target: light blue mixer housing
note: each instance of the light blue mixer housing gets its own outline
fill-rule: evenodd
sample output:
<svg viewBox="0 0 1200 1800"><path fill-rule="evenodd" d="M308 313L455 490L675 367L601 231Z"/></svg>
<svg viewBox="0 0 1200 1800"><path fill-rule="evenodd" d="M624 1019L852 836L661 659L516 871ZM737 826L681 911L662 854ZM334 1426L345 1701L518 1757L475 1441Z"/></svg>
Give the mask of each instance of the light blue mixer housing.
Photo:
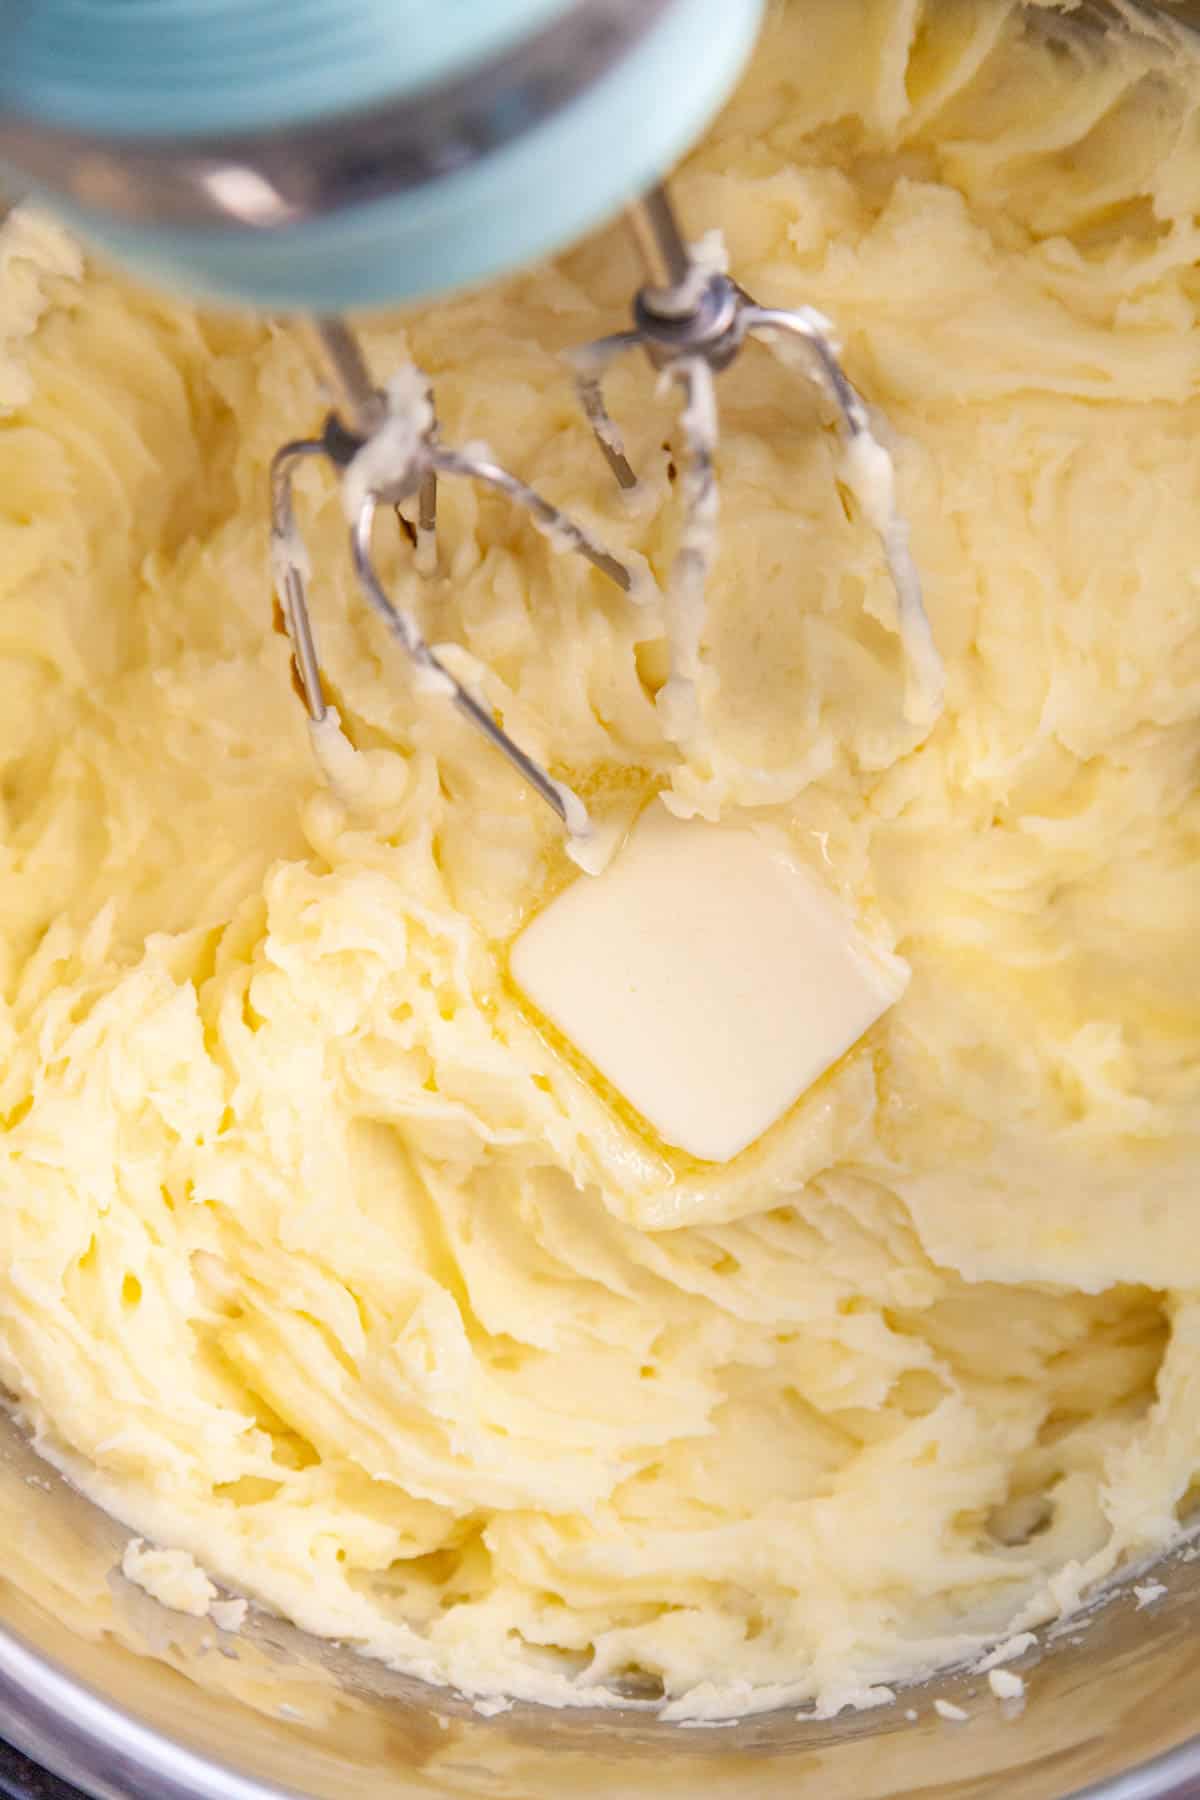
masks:
<svg viewBox="0 0 1200 1800"><path fill-rule="evenodd" d="M0 160L14 189L38 193L128 267L190 293L272 309L324 312L387 305L478 282L540 258L589 230L655 181L699 135L734 84L756 36L763 0L322 0L0 0Z"/></svg>

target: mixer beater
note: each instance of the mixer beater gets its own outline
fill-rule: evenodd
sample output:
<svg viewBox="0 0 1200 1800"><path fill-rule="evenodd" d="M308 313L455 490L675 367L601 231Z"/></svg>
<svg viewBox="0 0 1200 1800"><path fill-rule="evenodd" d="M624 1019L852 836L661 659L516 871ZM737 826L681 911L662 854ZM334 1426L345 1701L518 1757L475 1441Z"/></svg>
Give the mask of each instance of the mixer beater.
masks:
<svg viewBox="0 0 1200 1800"><path fill-rule="evenodd" d="M273 575L283 623L292 648L294 681L312 724L321 725L329 712L307 600L309 565L293 510L293 478L299 463L312 458L324 459L340 476L349 527L350 554L358 583L367 601L411 661L423 688L448 698L478 728L561 819L573 839L589 836L589 820L579 796L556 780L503 729L492 710L449 671L426 642L414 613L391 600L377 571L372 551L373 528L381 504L399 510L415 497L414 549L417 572L430 579L438 574L437 503L439 477L463 476L496 490L523 509L556 547L581 555L631 598L644 598L646 576L604 549L585 529L492 459L483 446L454 449L441 442L431 390L420 371L405 367L382 392L372 386L360 346L343 319L316 320L313 328L347 416L330 411L318 437L288 441L274 456L271 471L271 530Z"/></svg>
<svg viewBox="0 0 1200 1800"><path fill-rule="evenodd" d="M639 484L603 395L603 378L613 360L637 348L682 395L682 518L678 548L664 598L671 674L657 701L667 735L686 751L702 751L704 598L716 545L719 499L715 460L719 436L713 377L730 366L750 336L796 344L831 406L845 445L844 478L881 538L895 590L910 676L907 710L915 721L931 725L940 705L940 667L923 612L920 587L895 502L891 461L875 435L865 403L840 362L829 321L811 307L791 310L759 306L727 272L716 234L692 251L685 242L665 187L659 184L625 210L647 277L633 299L633 328L593 341L570 354L580 404L619 487L630 494ZM462 476L495 489L523 510L556 548L581 555L635 602L658 596L647 574L605 548L586 529L498 463L480 446L452 450L440 439L431 389L416 369L403 369L382 392L372 386L360 348L344 319L317 320L315 334L344 412L330 412L318 437L285 443L272 465L272 551L277 592L293 653L295 684L314 725L328 713L307 601L308 564L294 519L291 479L300 460L320 456L339 473L348 516L352 563L365 599L412 661L426 690L444 695L493 744L558 816L578 844L592 829L583 801L517 744L485 702L453 676L426 642L412 613L389 598L372 557L372 531L379 506L418 503L411 531L417 573L436 577L438 477Z"/></svg>
<svg viewBox="0 0 1200 1800"><path fill-rule="evenodd" d="M598 444L622 490L633 491L638 482L604 398L603 377L612 363L627 352L642 349L654 369L680 389L682 402L684 520L667 596L672 667L660 704L668 734L685 747L696 743L700 722L701 641L705 589L715 550L719 501L715 467L718 427L713 377L728 368L751 336L785 355L789 346L799 349L802 371L815 380L829 403L845 448L840 475L879 535L895 592L908 670L905 712L914 723L931 726L942 706L942 669L925 616L919 579L909 549L906 525L896 505L893 462L874 431L868 408L841 364L832 323L814 308L786 309L760 306L727 272L720 238L713 234L694 251L685 243L665 187L659 184L625 211L647 275L633 302L633 328L596 340L573 353L578 396Z"/></svg>

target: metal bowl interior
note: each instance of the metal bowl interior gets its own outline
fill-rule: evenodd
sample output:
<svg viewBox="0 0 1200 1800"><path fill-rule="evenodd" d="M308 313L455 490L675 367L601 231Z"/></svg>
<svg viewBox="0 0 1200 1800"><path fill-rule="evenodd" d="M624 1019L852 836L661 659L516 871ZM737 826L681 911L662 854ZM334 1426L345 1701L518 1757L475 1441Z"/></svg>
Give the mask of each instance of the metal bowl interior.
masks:
<svg viewBox="0 0 1200 1800"><path fill-rule="evenodd" d="M1110 1800L1181 1800L1200 1791L1200 1556L1182 1544L1154 1567L1163 1593L1143 1608L1128 1577L1085 1615L1048 1634L1013 1666L1028 1678L1025 1703L997 1702L984 1677L960 1669L900 1693L896 1705L820 1721L777 1712L727 1727L690 1729L660 1724L644 1711L560 1711L525 1705L486 1719L461 1700L310 1637L268 1615L252 1613L236 1638L218 1637L208 1622L165 1611L118 1573L126 1531L77 1495L31 1451L12 1422L0 1417L0 1518L6 1523L6 1581L0 1589L0 1735L100 1800L324 1800L486 1796L493 1800L551 1800L567 1791L583 1800L647 1800L703 1793L722 1800L868 1800L936 1794L939 1800L986 1800L1000 1795L1045 1800L1086 1792ZM934 1699L947 1700L970 1715L964 1723L939 1716Z"/></svg>
<svg viewBox="0 0 1200 1800"><path fill-rule="evenodd" d="M439 1795L541 1800L569 1792L583 1800L661 1800L704 1793L716 1800L878 1800L901 1795L973 1800L1018 1794L1024 1799L1180 1800L1200 1794L1200 1551L1182 1543L1153 1567L1162 1594L1142 1605L1130 1572L1083 1616L1052 1630L1012 1666L1028 1678L1023 1702L998 1702L983 1676L959 1669L900 1693L896 1705L820 1721L787 1711L711 1729L662 1725L641 1709L555 1711L521 1704L487 1719L451 1694L403 1677L261 1613L252 1613L236 1639L159 1606L120 1576L126 1531L79 1496L30 1450L15 1422L0 1413L0 1519L7 1540L0 1591L0 1736L100 1800L335 1800L407 1800ZM1079 0L1069 28L1157 25L1165 18L1200 27L1200 0ZM936 1713L938 1698L967 1711L963 1722Z"/></svg>

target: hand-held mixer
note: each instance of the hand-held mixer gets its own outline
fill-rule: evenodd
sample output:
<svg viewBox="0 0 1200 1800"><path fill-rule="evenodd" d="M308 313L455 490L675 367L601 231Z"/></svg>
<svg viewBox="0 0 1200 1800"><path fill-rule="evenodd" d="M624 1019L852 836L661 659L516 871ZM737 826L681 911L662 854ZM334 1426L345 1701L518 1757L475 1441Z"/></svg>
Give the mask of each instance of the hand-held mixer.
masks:
<svg viewBox="0 0 1200 1800"><path fill-rule="evenodd" d="M0 168L136 271L207 296L310 317L338 402L319 435L283 446L272 471L274 574L305 708L318 724L326 706L306 600L306 564L292 515L291 478L300 459L321 456L342 476L352 558L364 593L431 687L453 699L580 838L588 829L583 804L519 747L484 703L453 678L425 643L413 616L389 600L370 555L377 508L414 501L417 569L435 572L437 480L465 476L506 494L560 548L579 553L636 600L644 578L478 447L442 443L429 387L409 369L382 391L373 384L343 311L426 296L487 278L550 252L625 205L646 270L631 330L588 347L575 358L579 397L618 482L636 482L602 398L601 377L612 356L637 345L683 392L684 520L667 603L672 668L662 707L667 732L684 746L696 740L704 589L716 525L714 374L729 365L749 333L800 344L850 446L845 477L883 537L897 591L910 669L909 711L932 722L939 701L938 672L890 489L890 468L818 313L758 308L708 251L689 252L658 177L699 134L736 79L758 29L761 0L203 0L0 0Z"/></svg>

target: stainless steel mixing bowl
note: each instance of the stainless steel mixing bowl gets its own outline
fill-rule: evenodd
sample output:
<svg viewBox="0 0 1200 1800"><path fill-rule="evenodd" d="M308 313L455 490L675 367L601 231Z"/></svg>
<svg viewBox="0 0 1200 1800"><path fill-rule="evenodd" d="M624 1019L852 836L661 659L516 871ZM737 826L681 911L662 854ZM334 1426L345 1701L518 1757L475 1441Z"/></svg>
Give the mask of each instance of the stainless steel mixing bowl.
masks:
<svg viewBox="0 0 1200 1800"><path fill-rule="evenodd" d="M886 1796L937 1796L937 1800L1057 1800L1080 1791L1110 1800L1180 1800L1200 1793L1200 1664L1200 1562L1182 1547L1154 1568L1165 1593L1142 1609L1127 1580L1091 1617L1070 1623L1015 1664L1028 1679L1025 1707L996 1701L985 1678L959 1672L900 1694L897 1705L821 1723L776 1713L729 1728L690 1729L658 1724L644 1713L560 1712L525 1705L486 1720L452 1697L301 1634L273 1618L251 1614L238 1638L218 1641L210 1623L166 1612L116 1573L126 1533L49 1472L6 1421L0 1420L0 1513L7 1525L3 1563L10 1577L0 1590L0 1735L101 1800L415 1800L428 1796L525 1800L804 1800L882 1800ZM966 1723L941 1718L932 1707L942 1697L970 1714Z"/></svg>
<svg viewBox="0 0 1200 1800"><path fill-rule="evenodd" d="M777 1713L727 1728L690 1729L658 1724L646 1712L554 1711L523 1705L485 1719L464 1703L256 1613L235 1638L216 1634L210 1623L166 1612L119 1575L125 1531L77 1495L31 1452L14 1424L0 1415L0 1736L100 1800L415 1800L421 1796L486 1796L493 1800L676 1800L701 1794L714 1800L919 1800L1057 1800L1086 1794L1096 1800L1200 1800L1200 1552L1181 1545L1153 1568L1160 1594L1135 1596L1131 1574L1085 1617L1052 1631L1014 1665L1028 1679L1025 1702L998 1702L983 1677L959 1671L901 1694L896 1705L823 1722ZM1163 17L1200 26L1200 0L1067 0L1074 30ZM939 1716L936 1698L965 1709L966 1722Z"/></svg>

